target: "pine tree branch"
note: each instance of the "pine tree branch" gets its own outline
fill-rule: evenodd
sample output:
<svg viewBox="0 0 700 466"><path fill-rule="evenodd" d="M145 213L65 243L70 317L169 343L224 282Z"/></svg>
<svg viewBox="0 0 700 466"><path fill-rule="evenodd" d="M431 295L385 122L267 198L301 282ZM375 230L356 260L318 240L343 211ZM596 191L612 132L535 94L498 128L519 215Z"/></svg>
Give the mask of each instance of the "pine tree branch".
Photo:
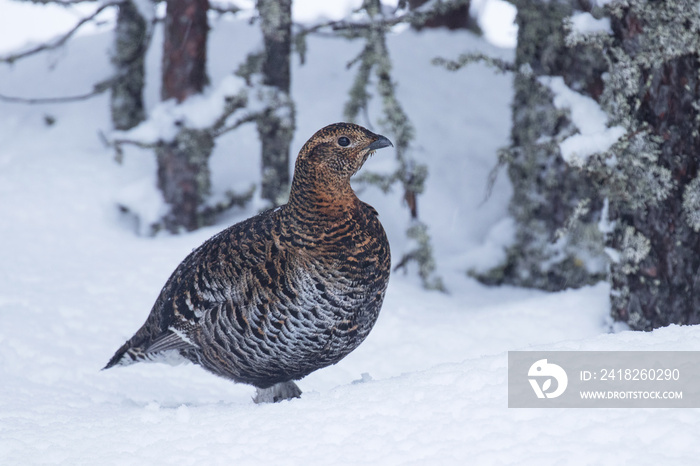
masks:
<svg viewBox="0 0 700 466"><path fill-rule="evenodd" d="M3 62L11 64L20 59L39 53L43 51L56 49L62 46L85 24L92 21L103 11L108 8L120 5L125 0L114 0L101 5L90 15L79 20L77 24L71 29L51 42L46 42L24 51L8 55L0 58L0 62Z"/></svg>

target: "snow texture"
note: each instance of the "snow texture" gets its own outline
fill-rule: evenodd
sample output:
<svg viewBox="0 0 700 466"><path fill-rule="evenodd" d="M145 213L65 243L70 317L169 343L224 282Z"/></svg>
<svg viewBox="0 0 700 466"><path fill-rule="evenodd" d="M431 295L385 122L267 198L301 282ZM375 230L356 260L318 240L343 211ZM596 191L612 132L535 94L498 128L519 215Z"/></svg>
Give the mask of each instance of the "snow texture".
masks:
<svg viewBox="0 0 700 466"><path fill-rule="evenodd" d="M572 25L573 31L580 34L590 34L601 33L612 34L610 19L606 17L597 19L587 12L578 12L571 16L570 20Z"/></svg>
<svg viewBox="0 0 700 466"><path fill-rule="evenodd" d="M470 7L471 14L477 17L478 23L483 32L485 39L496 46L512 49L517 45L517 35L518 29L515 23L515 19L517 11L514 5L504 0L472 0Z"/></svg>
<svg viewBox="0 0 700 466"><path fill-rule="evenodd" d="M554 104L557 109L569 109L573 124L578 128L579 133L568 137L559 143L562 157L568 164L581 166L592 154L606 151L626 133L625 129L620 126L607 127L608 116L593 99L571 90L564 82L562 77L547 76L538 78L540 82L550 88L554 94Z"/></svg>
<svg viewBox="0 0 700 466"><path fill-rule="evenodd" d="M142 324L164 281L185 255L215 232L254 213L255 207L222 216L218 226L179 236L138 237L114 206L116 197L138 197L149 190L138 183L156 172L151 151L127 150L120 166L96 134L109 129L108 96L62 106L19 106L0 103L0 463L4 465L361 465L469 465L697 464L700 411L684 409L555 410L507 408L507 350L697 350L700 346L700 328L675 326L646 333L623 331L609 335L607 285L552 294L508 287L486 288L463 274L473 265L499 262L512 227L506 217L510 187L503 176L497 181L490 199L482 205L489 172L496 162L496 150L508 143L511 81L478 64L453 74L428 64L435 55L455 56L467 49L512 58L468 33L430 31L417 34L409 31L388 37L401 100L416 126L418 157L431 168L420 210L433 235L437 262L451 294L421 291L415 277L394 273L380 319L366 342L339 364L313 373L301 381L302 399L268 405L254 405L252 387L232 384L191 365L142 364L100 372L112 353ZM293 95L297 104L298 128L293 145L295 151L320 127L339 119L354 73L343 66L359 52L361 43L310 37L307 66L294 68ZM108 70L109 34L76 39L57 62L38 56L0 70L4 92L15 94L70 94L89 87ZM255 128L248 125L219 139L212 160L215 193L248 185L258 179L258 145ZM259 45L259 35L247 22L212 21L210 74L213 83L221 82L250 49ZM395 256L401 256L408 213L401 206L401 193L367 188L359 196L376 207L387 229ZM150 80L146 97L151 112L157 104L157 46L148 58ZM368 161L367 168L392 156L387 152ZM369 115L378 115L379 103L374 102ZM52 126L45 123L47 114L56 120ZM155 43L163 39L157 29Z"/></svg>
<svg viewBox="0 0 700 466"><path fill-rule="evenodd" d="M150 0L131 0L132 2L137 8L140 14L147 22L151 23L156 17L156 4Z"/></svg>

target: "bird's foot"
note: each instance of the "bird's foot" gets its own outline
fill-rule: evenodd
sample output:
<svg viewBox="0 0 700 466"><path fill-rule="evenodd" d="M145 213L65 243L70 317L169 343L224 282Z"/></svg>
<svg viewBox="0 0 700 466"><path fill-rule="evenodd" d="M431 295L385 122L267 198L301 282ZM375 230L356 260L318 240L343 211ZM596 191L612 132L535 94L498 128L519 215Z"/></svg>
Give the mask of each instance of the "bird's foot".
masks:
<svg viewBox="0 0 700 466"><path fill-rule="evenodd" d="M257 392L253 400L256 404L263 403L274 403L295 398L299 398L302 392L293 381L288 381L279 383L267 388L262 389L257 387Z"/></svg>

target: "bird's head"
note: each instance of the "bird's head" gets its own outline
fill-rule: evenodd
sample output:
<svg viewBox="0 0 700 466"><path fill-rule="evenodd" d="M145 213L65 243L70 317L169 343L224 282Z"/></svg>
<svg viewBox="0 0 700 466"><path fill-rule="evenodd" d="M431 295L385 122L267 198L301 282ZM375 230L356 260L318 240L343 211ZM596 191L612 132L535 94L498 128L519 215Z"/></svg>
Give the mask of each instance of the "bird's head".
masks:
<svg viewBox="0 0 700 466"><path fill-rule="evenodd" d="M333 184L347 182L362 166L372 153L378 149L394 145L388 138L374 133L358 125L350 123L337 123L325 127L314 134L303 146L297 158L295 169L295 176L307 176L320 177L324 182Z"/></svg>
<svg viewBox="0 0 700 466"><path fill-rule="evenodd" d="M336 211L356 198L350 185L350 179L362 166L372 153L378 149L394 145L387 138L374 133L358 125L350 123L337 123L325 127L314 134L304 145L300 151L296 161L290 202L295 205L316 205L319 209Z"/></svg>

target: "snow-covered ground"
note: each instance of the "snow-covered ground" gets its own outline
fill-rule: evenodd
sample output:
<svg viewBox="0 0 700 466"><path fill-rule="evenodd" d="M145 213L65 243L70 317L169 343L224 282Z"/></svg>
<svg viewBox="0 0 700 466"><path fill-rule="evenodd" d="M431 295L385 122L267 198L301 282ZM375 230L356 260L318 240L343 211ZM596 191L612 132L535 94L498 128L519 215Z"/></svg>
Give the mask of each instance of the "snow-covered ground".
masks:
<svg viewBox="0 0 700 466"><path fill-rule="evenodd" d="M431 227L439 268L451 294L422 291L413 276L394 272L380 320L366 342L338 365L318 371L300 382L303 398L272 405L253 405L251 387L233 384L193 366L138 365L100 372L117 347L141 325L168 274L190 250L227 225L251 215L252 209L229 213L214 227L183 236L140 237L116 209L114 201L154 178L154 162L149 152L127 151L123 166L117 165L97 134L110 129L106 97L60 106L23 106L0 103L0 465L333 464L485 464L550 465L573 464L697 464L700 411L687 409L508 409L507 404L507 350L699 350L700 328L672 327L648 333L609 333L606 284L554 294L511 288L486 288L465 275L466 269L497 264L512 229L506 214L510 186L502 173L488 202L482 203L488 174L495 162L496 149L508 142L511 79L478 65L452 74L428 64L435 55L452 56L473 49L508 58L512 52L493 47L467 33L405 31L389 38L399 96L416 127L416 157L429 165L431 174L419 208L422 217ZM24 96L78 95L109 73L109 34L75 38L69 48L0 68L0 93ZM294 151L321 126L339 120L354 73L343 66L359 52L361 44L313 37L305 67L295 62L293 92L299 117ZM248 127L220 139L213 161L215 191L247 188L258 176L256 130ZM213 85L225 77L260 37L247 23L222 20L212 24L210 74ZM407 214L397 191L387 196L374 189L364 189L360 196L375 206L388 230L395 260L404 251ZM148 106L157 104L157 46L149 56ZM367 162L366 169L382 170L392 164L392 153L386 149Z"/></svg>

